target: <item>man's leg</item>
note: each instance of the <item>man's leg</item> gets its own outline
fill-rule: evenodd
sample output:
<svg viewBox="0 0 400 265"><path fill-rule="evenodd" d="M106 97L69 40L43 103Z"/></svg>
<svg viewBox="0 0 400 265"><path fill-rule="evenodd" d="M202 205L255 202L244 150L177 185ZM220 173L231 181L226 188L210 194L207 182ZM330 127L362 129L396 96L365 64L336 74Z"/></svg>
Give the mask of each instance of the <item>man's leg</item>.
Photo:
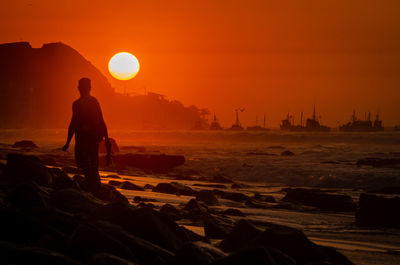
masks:
<svg viewBox="0 0 400 265"><path fill-rule="evenodd" d="M98 145L97 141L92 141L88 144L88 148L87 152L88 156L87 163L88 161L87 167L87 171L86 180L88 185L88 189L95 194L99 193L101 183L99 174L98 169Z"/></svg>

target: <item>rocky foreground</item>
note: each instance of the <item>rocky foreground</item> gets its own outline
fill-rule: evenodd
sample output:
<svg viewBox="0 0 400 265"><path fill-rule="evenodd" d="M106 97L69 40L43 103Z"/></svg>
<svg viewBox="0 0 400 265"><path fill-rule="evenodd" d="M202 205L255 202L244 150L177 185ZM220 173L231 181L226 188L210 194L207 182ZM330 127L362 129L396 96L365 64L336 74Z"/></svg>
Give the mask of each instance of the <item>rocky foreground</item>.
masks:
<svg viewBox="0 0 400 265"><path fill-rule="evenodd" d="M47 168L37 157L18 154L8 154L6 165L0 163L0 208L2 221L0 239L1 264L137 264L141 265L170 264L218 265L253 264L354 264L343 255L332 248L317 245L309 240L301 230L266 222L262 230L243 218L235 223L225 222L224 215L241 215L239 211L232 210L225 213L217 213L208 208L206 204L212 205L215 200L215 194L208 192L200 192L181 210L167 204L157 211L144 202L135 207L111 185L103 184L98 198L85 191L83 177L76 175L71 179L66 172L58 168ZM179 225L175 221L183 215L204 225L205 237L201 236ZM169 189L176 189L185 192L178 183L154 187L153 192L164 192ZM245 199L236 194L225 193L220 195L236 200Z"/></svg>

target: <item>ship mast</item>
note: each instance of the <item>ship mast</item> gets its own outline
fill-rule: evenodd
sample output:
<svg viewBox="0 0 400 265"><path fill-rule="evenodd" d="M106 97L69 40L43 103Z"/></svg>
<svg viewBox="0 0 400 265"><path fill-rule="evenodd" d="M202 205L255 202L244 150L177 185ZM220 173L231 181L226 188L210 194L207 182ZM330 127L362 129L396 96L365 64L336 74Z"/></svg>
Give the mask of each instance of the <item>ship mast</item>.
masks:
<svg viewBox="0 0 400 265"><path fill-rule="evenodd" d="M266 126L266 117L264 113L264 129Z"/></svg>
<svg viewBox="0 0 400 265"><path fill-rule="evenodd" d="M316 118L316 112L315 105L314 103L313 114L313 119L315 122Z"/></svg>

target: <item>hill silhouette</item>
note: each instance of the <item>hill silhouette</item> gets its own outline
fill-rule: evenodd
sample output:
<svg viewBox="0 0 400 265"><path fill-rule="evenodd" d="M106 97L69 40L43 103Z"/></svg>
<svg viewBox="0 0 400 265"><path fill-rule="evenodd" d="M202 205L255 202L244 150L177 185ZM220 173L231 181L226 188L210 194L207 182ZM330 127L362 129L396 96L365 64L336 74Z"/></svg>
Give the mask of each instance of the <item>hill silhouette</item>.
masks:
<svg viewBox="0 0 400 265"><path fill-rule="evenodd" d="M40 48L32 48L28 42L0 44L0 128L63 128L67 126L72 113L71 104L79 95L77 89L77 81L82 77L89 77L92 81L92 93L101 103L106 120L111 126L121 128L146 129L189 129L199 122L205 122L202 115L208 113L205 109L201 110L194 106L186 107L180 102L167 100L164 96L152 93L145 95L132 96L116 93L104 75L78 52L69 46L62 43L53 43L45 44Z"/></svg>

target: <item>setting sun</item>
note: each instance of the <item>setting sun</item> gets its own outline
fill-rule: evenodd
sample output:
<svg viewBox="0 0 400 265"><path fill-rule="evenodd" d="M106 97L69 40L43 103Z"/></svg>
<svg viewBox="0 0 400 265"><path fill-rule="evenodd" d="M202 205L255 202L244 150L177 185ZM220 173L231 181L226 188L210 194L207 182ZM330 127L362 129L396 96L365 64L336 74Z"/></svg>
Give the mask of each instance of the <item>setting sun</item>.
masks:
<svg viewBox="0 0 400 265"><path fill-rule="evenodd" d="M121 80L127 80L131 79L136 76L139 70L139 63L136 57L133 55L127 52L122 52L115 54L110 60L108 66L110 74L115 78Z"/></svg>

